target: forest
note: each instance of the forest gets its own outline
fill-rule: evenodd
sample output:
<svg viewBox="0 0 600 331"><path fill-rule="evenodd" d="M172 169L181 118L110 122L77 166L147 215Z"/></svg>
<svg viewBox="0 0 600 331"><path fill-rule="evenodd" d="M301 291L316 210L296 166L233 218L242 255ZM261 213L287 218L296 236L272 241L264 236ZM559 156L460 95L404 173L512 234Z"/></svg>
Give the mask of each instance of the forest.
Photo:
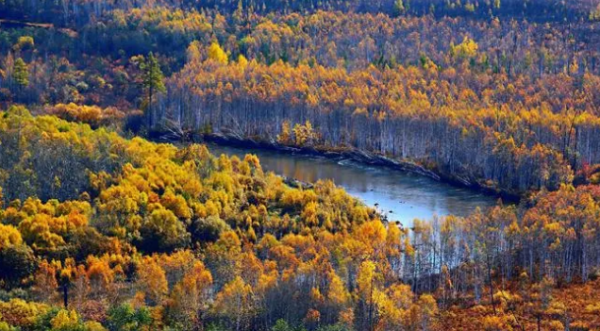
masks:
<svg viewBox="0 0 600 331"><path fill-rule="evenodd" d="M596 0L343 0L152 0L0 0L0 331L201 330L213 331L578 330L600 330L600 38L600 2ZM297 186L262 168L259 158L215 155L201 142L214 136L321 153L355 151L415 165L450 183L517 199L461 217L450 215L416 220L407 226L393 221L328 180Z"/></svg>

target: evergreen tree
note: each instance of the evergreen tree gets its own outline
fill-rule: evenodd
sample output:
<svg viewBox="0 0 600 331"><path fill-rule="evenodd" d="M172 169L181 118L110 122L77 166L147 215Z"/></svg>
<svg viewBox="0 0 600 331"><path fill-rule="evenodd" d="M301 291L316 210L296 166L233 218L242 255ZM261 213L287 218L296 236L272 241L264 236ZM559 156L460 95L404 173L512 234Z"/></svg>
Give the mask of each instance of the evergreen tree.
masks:
<svg viewBox="0 0 600 331"><path fill-rule="evenodd" d="M28 68L26 64L22 59L23 58L18 58L15 62L13 68L13 77L15 82L17 86L17 92L19 96L23 88L27 87L29 84L29 78L28 80L29 73Z"/></svg>
<svg viewBox="0 0 600 331"><path fill-rule="evenodd" d="M146 103L147 124L149 130L152 125L152 110L153 98L156 93L165 92L166 88L164 84L164 76L160 68L158 61L151 51L146 59L142 57L139 63L140 70L142 71L142 86L145 91L147 96Z"/></svg>
<svg viewBox="0 0 600 331"><path fill-rule="evenodd" d="M394 4L394 10L396 15L400 15L404 13L406 9L404 5L404 4L403 0L396 0Z"/></svg>

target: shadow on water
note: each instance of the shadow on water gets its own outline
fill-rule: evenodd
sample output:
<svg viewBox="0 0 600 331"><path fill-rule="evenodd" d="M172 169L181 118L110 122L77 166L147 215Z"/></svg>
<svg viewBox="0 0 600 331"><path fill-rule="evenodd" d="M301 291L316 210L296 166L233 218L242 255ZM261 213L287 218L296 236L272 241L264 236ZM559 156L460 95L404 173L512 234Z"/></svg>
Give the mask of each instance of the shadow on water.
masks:
<svg viewBox="0 0 600 331"><path fill-rule="evenodd" d="M331 179L336 184L345 188L347 192L371 206L378 204L378 210L388 214L388 219L394 221L400 221L406 226L410 226L414 218L430 219L435 215L442 216L449 215L466 216L474 211L478 207L485 209L496 204L498 198L465 188L457 187L415 174L379 167L370 166L347 160L337 161L322 157L288 154L258 149L232 147L213 144L207 145L213 155L236 155L242 158L246 154L257 154L265 171L272 171L276 174L306 182L315 182L320 179Z"/></svg>

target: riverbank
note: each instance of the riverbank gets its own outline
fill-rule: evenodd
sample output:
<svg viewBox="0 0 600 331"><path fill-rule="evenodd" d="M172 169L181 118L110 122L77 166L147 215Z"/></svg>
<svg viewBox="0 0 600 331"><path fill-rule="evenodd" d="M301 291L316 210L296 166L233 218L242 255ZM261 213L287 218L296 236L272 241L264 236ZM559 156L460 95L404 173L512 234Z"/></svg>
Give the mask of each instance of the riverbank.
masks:
<svg viewBox="0 0 600 331"><path fill-rule="evenodd" d="M506 202L518 203L522 197L518 194L510 192L500 191L492 187L488 187L474 180L449 176L434 170L428 169L414 162L397 160L378 154L351 148L342 148L332 149L322 146L301 147L284 145L276 142L242 137L232 132L224 132L215 133L197 133L186 135L186 140L199 143L207 142L225 146L260 149L272 151L279 153L322 157L337 161L348 160L362 164L417 174L431 179L458 187L467 188L486 195L495 196ZM154 139L172 142L177 140L168 135L155 132L150 136ZM292 182L295 178L287 178Z"/></svg>

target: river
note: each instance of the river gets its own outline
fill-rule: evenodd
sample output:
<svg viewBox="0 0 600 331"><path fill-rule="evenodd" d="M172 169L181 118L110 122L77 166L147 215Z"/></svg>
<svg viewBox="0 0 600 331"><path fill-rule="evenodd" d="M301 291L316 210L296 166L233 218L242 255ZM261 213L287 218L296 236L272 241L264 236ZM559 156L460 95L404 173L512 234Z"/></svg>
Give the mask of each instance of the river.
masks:
<svg viewBox="0 0 600 331"><path fill-rule="evenodd" d="M305 182L315 182L320 179L331 179L336 184L345 188L348 193L358 198L368 205L373 206L377 205L380 212L387 215L389 220L402 222L403 226L410 226L415 218L426 220L431 219L435 215L442 216L449 215L466 216L479 207L483 209L494 206L498 198L466 188L458 187L445 183L436 181L428 177L383 167L371 166L347 160L338 161L323 157L315 156L297 155L262 149L241 148L211 144L207 145L213 155L236 155L242 158L247 154L254 154L258 156L265 171L272 171L277 174Z"/></svg>

